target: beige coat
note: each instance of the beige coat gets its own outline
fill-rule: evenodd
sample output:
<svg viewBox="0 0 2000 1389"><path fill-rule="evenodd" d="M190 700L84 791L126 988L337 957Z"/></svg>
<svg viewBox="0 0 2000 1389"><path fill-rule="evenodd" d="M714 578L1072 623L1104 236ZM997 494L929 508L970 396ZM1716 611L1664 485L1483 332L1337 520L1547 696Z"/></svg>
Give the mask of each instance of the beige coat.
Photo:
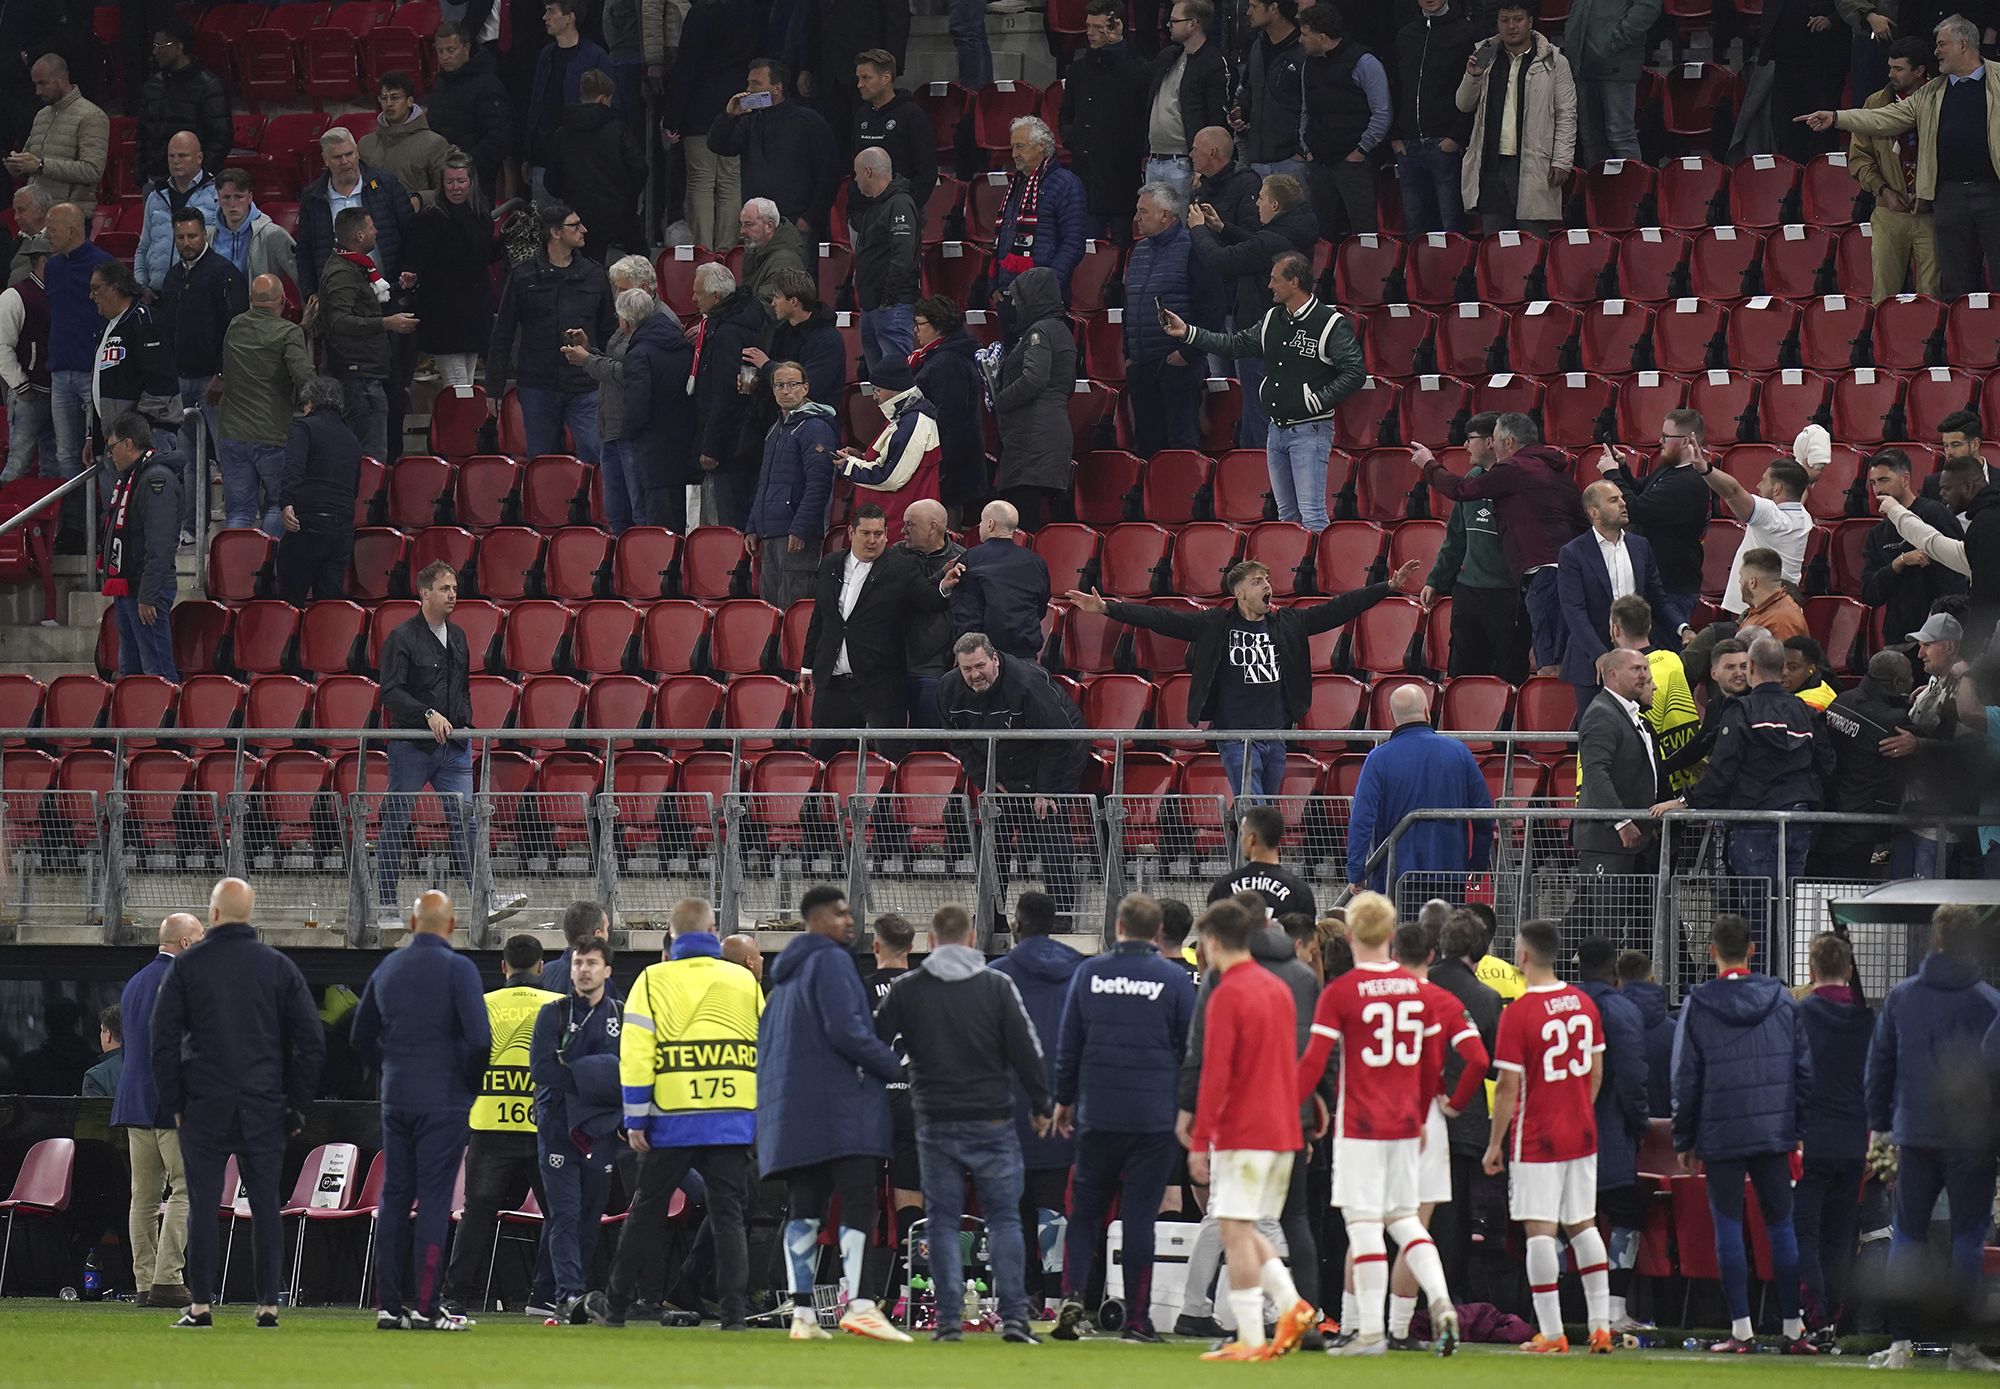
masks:
<svg viewBox="0 0 2000 1389"><path fill-rule="evenodd" d="M1885 189L1907 195L1897 136L1856 134L1851 138L1848 155L1850 175L1871 195L1879 196ZM1888 106L1894 100L1887 87L1868 95L1864 104L1865 110L1876 111Z"/></svg>
<svg viewBox="0 0 2000 1389"><path fill-rule="evenodd" d="M88 220L96 206L98 185L104 175L108 158L109 124L107 113L84 97L79 89L72 88L66 95L36 113L24 150L45 161L33 181L51 194L55 201L75 203Z"/></svg>
<svg viewBox="0 0 2000 1389"><path fill-rule="evenodd" d="M1936 186L1936 146L1938 115L1947 79L1940 75L1902 101L1883 105L1879 109L1855 108L1835 112L1836 128L1859 135L1895 137L1914 127L1918 133L1915 197L1926 202L1934 199ZM1986 61L1985 68L1987 148L1991 151L2000 151L2000 62Z"/></svg>
<svg viewBox="0 0 2000 1389"><path fill-rule="evenodd" d="M1577 129L1577 92L1568 60L1538 31L1522 97L1525 104L1521 132L1519 195L1514 215L1522 221L1560 221L1565 180L1573 166ZM1474 113L1474 123L1462 162L1461 189L1464 205L1469 209L1478 206L1488 107L1486 96L1491 64L1501 49L1491 40L1477 49L1489 72L1461 77L1455 100L1460 111ZM1552 184L1548 176L1553 168L1563 176Z"/></svg>

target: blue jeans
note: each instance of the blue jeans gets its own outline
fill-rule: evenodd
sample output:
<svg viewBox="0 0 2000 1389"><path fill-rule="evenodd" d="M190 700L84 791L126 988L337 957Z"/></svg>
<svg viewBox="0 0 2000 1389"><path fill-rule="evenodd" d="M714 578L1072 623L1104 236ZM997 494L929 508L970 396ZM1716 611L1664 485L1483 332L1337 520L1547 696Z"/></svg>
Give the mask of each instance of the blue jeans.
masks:
<svg viewBox="0 0 2000 1389"><path fill-rule="evenodd" d="M1220 744L1219 750L1229 783L1238 799L1254 800L1260 797L1276 795L1281 787L1285 768L1286 746L1282 740L1262 740L1249 743L1250 759L1246 769L1244 742L1233 740Z"/></svg>
<svg viewBox="0 0 2000 1389"><path fill-rule="evenodd" d="M570 433L574 456L593 465L600 461L600 443L597 430L597 391L565 392L553 388L516 386L522 412L527 455L563 453L563 430L566 425Z"/></svg>
<svg viewBox="0 0 2000 1389"><path fill-rule="evenodd" d="M914 349L913 305L903 304L862 311L860 324L863 357L868 380L881 390L898 391L908 388L913 379L906 360Z"/></svg>
<svg viewBox="0 0 2000 1389"><path fill-rule="evenodd" d="M169 589L157 604L154 621L149 625L142 622L138 610L141 600L136 597L118 597L113 600L119 639L118 669L120 675L144 674L161 676L177 685L181 680L174 660L169 612L173 602L173 590Z"/></svg>
<svg viewBox="0 0 2000 1389"><path fill-rule="evenodd" d="M1172 1133L1144 1133L1112 1132L1085 1128L1077 1137L1063 1271L1064 1295L1082 1298L1091 1280L1097 1248L1114 1193L1120 1194L1119 1206L1123 1229L1124 1301L1131 1324L1150 1326L1155 1217L1179 1148Z"/></svg>
<svg viewBox="0 0 2000 1389"><path fill-rule="evenodd" d="M463 1109L440 1111L402 1108L385 1104L381 1111L381 1132L385 1166L378 1232L376 1275L378 1310L400 1313L408 1309L403 1299L403 1272L414 1228L415 1311L434 1315L443 1283L454 1182L467 1143L468 1122ZM413 1221L410 1214L413 1200L417 1206Z"/></svg>
<svg viewBox="0 0 2000 1389"><path fill-rule="evenodd" d="M608 1200L617 1145L614 1134L597 1139L588 1155L580 1152L565 1134L552 1149L545 1137L539 1144L547 1212L545 1244L549 1249L558 1300L589 1291L589 1271L600 1220Z"/></svg>
<svg viewBox="0 0 2000 1389"><path fill-rule="evenodd" d="M1939 1149L1902 1145L1893 1197L1894 1207L1889 1286L1919 1287L1929 1230L1940 1192L1947 1196L1952 1282L1969 1304L1974 1301L1981 1282L1985 1234L1992 1220L1991 1209L1995 1191L1995 1166L1991 1149ZM1892 1334L1909 1335L1892 1325Z"/></svg>
<svg viewBox="0 0 2000 1389"><path fill-rule="evenodd" d="M1280 520L1302 524L1316 534L1327 527L1327 467L1333 439L1332 422L1324 419L1291 425L1271 424L1266 440L1267 461L1273 494Z"/></svg>
<svg viewBox="0 0 2000 1389"><path fill-rule="evenodd" d="M1241 413L1238 426L1237 447L1249 449L1267 448L1269 424L1259 399L1259 388L1264 375L1262 358L1240 358L1234 363L1241 396Z"/></svg>
<svg viewBox="0 0 2000 1389"><path fill-rule="evenodd" d="M1397 173L1401 189L1406 226L1409 233L1457 230L1463 218L1460 178L1463 150L1446 154L1435 140L1426 139L1407 143L1405 154L1397 157Z"/></svg>
<svg viewBox="0 0 2000 1389"><path fill-rule="evenodd" d="M641 472L638 460L631 455L628 442L621 440L608 440L601 443L599 465L605 511L611 534L622 535L630 526L648 524L647 480Z"/></svg>
<svg viewBox="0 0 2000 1389"><path fill-rule="evenodd" d="M218 434L216 409L205 403L206 393L213 379L213 375L200 377L178 377L178 388L184 411L181 448L183 466L181 524L183 530L193 532L198 499L206 499L208 477L206 464L197 464L196 415L197 411L206 427L211 459L216 456Z"/></svg>
<svg viewBox="0 0 2000 1389"><path fill-rule="evenodd" d="M986 25L986 10L984 0L951 0L949 21L951 37L958 56L958 81L973 95L993 81L993 63Z"/></svg>
<svg viewBox="0 0 2000 1389"><path fill-rule="evenodd" d="M1892 839L1888 875L1891 880L1906 878L1929 880L1953 876L1953 852L1950 844L1927 838L1922 838L1906 830L1899 830Z"/></svg>
<svg viewBox="0 0 2000 1389"><path fill-rule="evenodd" d="M1194 177L1191 159L1186 155L1170 156L1152 155L1146 160L1144 178L1145 182L1164 182L1174 187L1183 201L1188 197Z"/></svg>
<svg viewBox="0 0 2000 1389"><path fill-rule="evenodd" d="M8 458L0 481L11 481L28 475L31 460L35 460L38 476L52 478L57 475L59 453L53 421L51 395L31 389L27 395L10 395L8 411L9 425Z"/></svg>
<svg viewBox="0 0 2000 1389"><path fill-rule="evenodd" d="M1557 566L1550 564L1527 576L1525 583L1525 601L1530 621L1535 659L1539 667L1560 666L1566 645L1566 624L1561 608L1557 582Z"/></svg>
<svg viewBox="0 0 2000 1389"><path fill-rule="evenodd" d="M911 675L908 680L908 698L909 726L913 728L932 728L941 727L936 702L936 692L942 676Z"/></svg>
<svg viewBox="0 0 2000 1389"><path fill-rule="evenodd" d="M1782 874L1779 862L1779 825L1772 823L1740 823L1731 825L1728 832L1727 857L1731 873L1740 878L1769 880L1772 896L1784 895L1790 878L1803 873L1806 856L1810 850L1811 826L1794 822L1781 826L1786 835ZM1802 802L1781 808L1795 811L1808 809ZM1767 908L1761 919L1773 920Z"/></svg>
<svg viewBox="0 0 2000 1389"><path fill-rule="evenodd" d="M1307 164L1302 158L1293 157L1288 159L1250 164L1250 168L1259 175L1260 179L1278 175L1287 175L1299 181L1303 185L1307 178Z"/></svg>
<svg viewBox="0 0 2000 1389"><path fill-rule="evenodd" d="M383 807L378 852L378 902L386 911L397 908L397 887L416 794L428 787L437 793L447 820L452 858L462 878L469 886L473 881L469 810L472 790L472 763L470 743L459 737L443 743L396 740L388 744L388 794Z"/></svg>
<svg viewBox="0 0 2000 1389"><path fill-rule="evenodd" d="M348 373L340 377L344 400L342 418L361 445L363 454L386 463L394 460L388 452L391 437L385 383L383 379Z"/></svg>
<svg viewBox="0 0 2000 1389"><path fill-rule="evenodd" d="M226 526L230 528L259 527L274 539L283 537L282 514L277 502L287 461L286 446L223 440L219 447Z"/></svg>
<svg viewBox="0 0 2000 1389"><path fill-rule="evenodd" d="M961 1247L956 1236L962 1223L966 1176L971 1176L987 1226L993 1281L1004 1320L1026 1320L1029 1314L1025 1285L1025 1247L1022 1240L1019 1209L1023 1186L1022 1157L1011 1117L997 1120L920 1123L917 1132L925 1213L930 1233L930 1260L939 1328L958 1328L964 1319L964 1278Z"/></svg>
<svg viewBox="0 0 2000 1389"><path fill-rule="evenodd" d="M88 435L87 414L92 394L93 373L87 371L54 371L52 375L52 392L51 403L57 450L56 476L65 479L74 476L81 470L83 445ZM44 476L50 475L45 467Z"/></svg>
<svg viewBox="0 0 2000 1389"><path fill-rule="evenodd" d="M1773 1271L1772 1290L1780 1317L1787 1319L1798 1316L1800 1284L1798 1247L1793 1222L1793 1193L1790 1178L1789 1153L1772 1153L1732 1159L1706 1160L1707 1194L1713 1220L1723 1290L1731 1318L1749 1317L1748 1268L1743 1229L1745 1179L1753 1186L1769 1235Z"/></svg>

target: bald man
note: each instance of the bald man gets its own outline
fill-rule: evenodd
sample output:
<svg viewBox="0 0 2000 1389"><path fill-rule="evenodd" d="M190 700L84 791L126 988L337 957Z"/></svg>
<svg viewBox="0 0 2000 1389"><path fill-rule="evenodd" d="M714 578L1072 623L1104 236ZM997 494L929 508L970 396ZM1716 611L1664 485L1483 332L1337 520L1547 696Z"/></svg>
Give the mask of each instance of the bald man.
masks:
<svg viewBox="0 0 2000 1389"><path fill-rule="evenodd" d="M190 913L175 913L163 919L158 932L158 953L126 984L120 999L126 1063L119 1079L110 1124L125 1129L132 1174L129 1225L137 1305L180 1308L190 1301L183 1274L186 1245L188 1201L180 1143L173 1114L161 1106L151 1064L151 1028L161 983L177 957L203 937L203 923ZM160 1219L159 1206L163 1189L167 1194L166 1217Z"/></svg>
<svg viewBox="0 0 2000 1389"><path fill-rule="evenodd" d="M854 183L848 202L848 219L855 255L855 290L861 314L862 353L869 380L880 389L894 392L907 389L914 381L907 361L914 348L914 306L921 293L919 269L921 210L908 178L897 176L888 153L877 145L862 149L853 159Z"/></svg>
<svg viewBox="0 0 2000 1389"><path fill-rule="evenodd" d="M282 501L289 435L298 395L314 373L302 327L284 318L284 287L276 275L257 275L249 284L249 310L231 320L224 335L220 370L209 391L221 399L217 422L226 525L231 528L260 528L275 539L283 537Z"/></svg>
<svg viewBox="0 0 2000 1389"><path fill-rule="evenodd" d="M212 230L218 217L217 184L211 172L203 168L203 152L199 139L190 131L179 131L168 140L165 153L166 175L146 196L142 232L134 268L141 285L159 292L176 257L172 221L183 209L192 208L202 214L206 225Z"/></svg>
<svg viewBox="0 0 2000 1389"><path fill-rule="evenodd" d="M913 727L937 726L935 691L940 678L953 667L952 644L957 635L953 616L949 610L915 614L907 626L906 663L908 668L910 721ZM912 502L903 514L904 538L894 548L904 550L913 560L923 582L937 584L967 551L950 533L946 508L938 500L926 498Z"/></svg>
<svg viewBox="0 0 2000 1389"><path fill-rule="evenodd" d="M1348 879L1351 891L1394 891L1388 861L1368 867L1374 850L1412 810L1491 809L1492 798L1476 758L1462 742L1432 730L1427 686L1411 683L1393 688L1389 701L1395 731L1368 753L1357 782L1348 838ZM1431 892L1461 898L1464 874L1487 866L1493 835L1492 820L1419 820L1398 839L1392 856L1395 878L1416 872Z"/></svg>
<svg viewBox="0 0 2000 1389"><path fill-rule="evenodd" d="M1644 598L1653 614L1672 610L1650 542L1628 529L1629 511L1626 497L1615 482L1602 479L1586 488L1581 496L1591 528L1564 545L1558 554L1557 593L1567 632L1560 673L1575 686L1577 727L1599 691L1594 662L1610 648L1610 613L1616 599L1634 595ZM1663 629L1657 635L1677 651L1679 637Z"/></svg>
<svg viewBox="0 0 2000 1389"><path fill-rule="evenodd" d="M979 521L980 544L965 553L951 608L958 635L983 631L1001 653L1031 661L1038 660L1044 641L1042 626L1051 594L1050 573L1043 558L1018 540L1019 513L1011 503L996 500L985 505Z"/></svg>
<svg viewBox="0 0 2000 1389"><path fill-rule="evenodd" d="M211 1327L210 1300L215 1289L217 1224L226 1160L234 1155L252 1217L257 1326L276 1327L283 1238L278 1187L286 1141L300 1132L317 1088L325 1047L322 1025L301 972L288 958L260 941L251 923L255 892L243 879L224 878L211 893L208 928L199 947L176 956L164 976L151 1022L150 1057L160 1113L175 1115L187 1182L187 1279L190 1302L173 1326L188 1329Z"/></svg>
<svg viewBox="0 0 2000 1389"><path fill-rule="evenodd" d="M408 920L410 938L371 975L354 1015L351 1039L357 1054L380 1068L384 1173L377 1265L378 1330L464 1330L473 1323L441 1305L450 1210L457 1169L466 1149L469 1115L493 1041L476 965L451 947L457 917L450 897L432 889L418 896ZM415 1202L414 1307L403 1298L404 1261L412 1240L411 1203Z"/></svg>
<svg viewBox="0 0 2000 1389"><path fill-rule="evenodd" d="M763 979L763 957L755 936L745 933L738 933L725 937L722 942L722 958L745 968L761 983Z"/></svg>

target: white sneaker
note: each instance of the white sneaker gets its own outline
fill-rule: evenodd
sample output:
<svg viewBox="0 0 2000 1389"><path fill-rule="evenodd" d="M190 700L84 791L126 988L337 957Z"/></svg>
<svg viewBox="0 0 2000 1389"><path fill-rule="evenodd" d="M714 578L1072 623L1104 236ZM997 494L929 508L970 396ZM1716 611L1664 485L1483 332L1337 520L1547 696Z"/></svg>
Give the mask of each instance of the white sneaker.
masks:
<svg viewBox="0 0 2000 1389"><path fill-rule="evenodd" d="M1326 1353L1332 1356L1382 1356L1387 1354L1387 1341L1385 1336L1378 1335L1370 1337L1357 1336L1353 1340L1329 1346Z"/></svg>
<svg viewBox="0 0 2000 1389"><path fill-rule="evenodd" d="M796 1341L824 1341L832 1339L832 1335L818 1324L816 1317L805 1317L795 1316L790 1324L789 1339Z"/></svg>
<svg viewBox="0 0 2000 1389"><path fill-rule="evenodd" d="M1969 1343L1959 1343L1951 1345L1947 1366L1951 1371L2000 1372L2000 1365L1983 1353L1976 1344Z"/></svg>
<svg viewBox="0 0 2000 1389"><path fill-rule="evenodd" d="M1609 1328L1614 1335L1632 1334L1657 1330L1656 1324L1631 1316L1629 1313L1612 1322Z"/></svg>
<svg viewBox="0 0 2000 1389"><path fill-rule="evenodd" d="M1432 1305L1431 1314L1433 1339L1432 1351L1441 1358L1450 1357L1456 1349L1461 1339L1459 1319L1453 1305L1446 1301Z"/></svg>
<svg viewBox="0 0 2000 1389"><path fill-rule="evenodd" d="M894 1343L910 1343L912 1338L891 1323L873 1302L857 1301L850 1303L839 1324L843 1331L865 1338Z"/></svg>
<svg viewBox="0 0 2000 1389"><path fill-rule="evenodd" d="M1898 1370L1911 1368L1913 1358L1909 1341L1895 1341L1886 1349L1875 1353L1869 1357L1869 1368L1874 1369L1887 1369Z"/></svg>

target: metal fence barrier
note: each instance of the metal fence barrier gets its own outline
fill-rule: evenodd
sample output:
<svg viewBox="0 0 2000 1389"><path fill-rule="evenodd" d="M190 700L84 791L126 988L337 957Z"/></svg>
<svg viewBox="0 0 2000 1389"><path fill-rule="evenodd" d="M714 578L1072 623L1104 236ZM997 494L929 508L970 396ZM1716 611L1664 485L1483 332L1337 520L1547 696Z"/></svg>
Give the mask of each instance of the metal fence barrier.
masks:
<svg viewBox="0 0 2000 1389"><path fill-rule="evenodd" d="M507 730L475 732L475 790L462 804L470 840L470 882L445 800L430 790L392 796L381 783L388 741L429 738L423 731L283 729L21 729L12 737L56 749L111 748L109 786L9 785L0 761L0 923L95 927L106 942L134 940L141 918L199 901L220 871L248 874L258 883L260 919L336 929L350 946L374 944L395 856L393 901L433 883L463 895L473 945L495 944L484 920L496 893L547 919L576 896L607 902L620 926L662 926L673 903L688 895L714 901L727 926L793 926L799 893L812 882L842 882L861 916L897 911L921 925L939 902L961 900L974 910L984 937L1022 890L1041 889L1057 899L1060 929L1107 934L1117 899L1132 889L1197 902L1237 863L1237 811L1226 789L1175 790L1156 730L996 731L957 741L972 777L935 758L906 784L874 750L937 746L936 730L814 730L813 742L854 752L824 771L795 752L800 730ZM1828 921L1827 902L1886 874L1865 855L1841 857L1838 875L1779 856L1778 881L1732 873L1725 848L1729 827L1754 824L1906 826L1854 816L1678 811L1661 818L1658 873L1579 880L1569 827L1580 818L1624 819L1628 811L1585 812L1560 799L1502 796L1489 811L1417 811L1396 826L1377 826L1367 871L1382 871L1403 912L1434 896L1490 903L1506 950L1520 921L1543 915L1650 952L1669 987L1700 976L1714 916L1731 910L1749 918L1771 972L1802 979L1807 940ZM1348 891L1350 798L1332 793L1267 797L1287 818L1286 860L1330 907ZM1101 752L1079 793L1053 797L978 793L978 772L1011 741L1086 740ZM1471 875L1397 870L1396 849L1416 821L1479 818L1495 825L1492 862ZM127 742L235 749L238 763L230 788L164 790L126 784ZM1481 731L1460 735L1493 748L1488 782L1505 789L1549 763L1526 755L1566 744L1564 733ZM320 779L260 776L246 750L276 742L348 751ZM1292 731L1285 740L1335 771L1389 734L1375 730ZM1907 945L1895 931L1855 940L1868 984L1902 977ZM1244 735L1172 729L1173 742L1220 744ZM797 762L752 777L761 745Z"/></svg>

